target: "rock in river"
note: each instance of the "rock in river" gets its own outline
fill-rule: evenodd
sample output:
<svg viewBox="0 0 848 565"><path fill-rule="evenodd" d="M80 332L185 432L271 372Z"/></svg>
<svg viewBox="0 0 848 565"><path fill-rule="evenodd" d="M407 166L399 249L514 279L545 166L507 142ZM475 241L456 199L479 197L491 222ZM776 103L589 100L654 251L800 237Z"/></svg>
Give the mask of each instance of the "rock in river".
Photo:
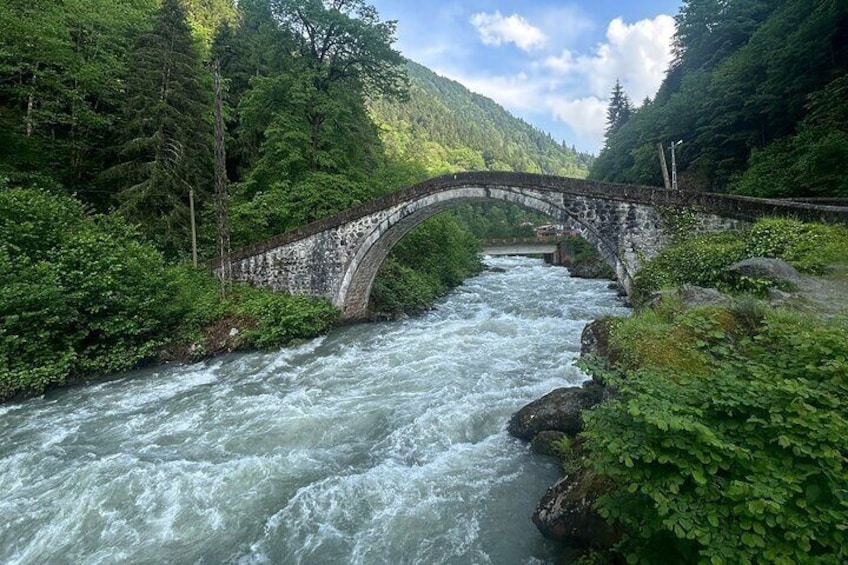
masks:
<svg viewBox="0 0 848 565"><path fill-rule="evenodd" d="M539 399L528 404L512 416L508 425L508 432L515 437L530 442L538 432L547 430L560 431L572 437L576 436L582 429L582 411L598 404L603 399L604 387L598 383L590 381L579 387L569 387L556 389Z"/></svg>

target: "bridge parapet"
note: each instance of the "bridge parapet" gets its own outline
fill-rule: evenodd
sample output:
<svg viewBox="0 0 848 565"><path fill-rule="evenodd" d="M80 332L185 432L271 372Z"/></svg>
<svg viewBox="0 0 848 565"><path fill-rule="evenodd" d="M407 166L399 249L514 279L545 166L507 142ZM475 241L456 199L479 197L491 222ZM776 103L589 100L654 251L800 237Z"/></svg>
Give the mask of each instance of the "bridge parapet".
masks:
<svg viewBox="0 0 848 565"><path fill-rule="evenodd" d="M522 173L474 172L441 176L395 192L231 254L232 273L235 279L290 292L326 297L343 309L345 317L354 318L365 315L371 286L380 266L392 247L410 230L429 217L463 202L489 200L513 203L547 214L556 222L576 231L593 243L627 289L642 260L652 256L667 243L668 234L662 215L669 209L684 209L693 212L704 232L733 228L764 216L793 217L803 220L848 224L848 208L683 191Z"/></svg>

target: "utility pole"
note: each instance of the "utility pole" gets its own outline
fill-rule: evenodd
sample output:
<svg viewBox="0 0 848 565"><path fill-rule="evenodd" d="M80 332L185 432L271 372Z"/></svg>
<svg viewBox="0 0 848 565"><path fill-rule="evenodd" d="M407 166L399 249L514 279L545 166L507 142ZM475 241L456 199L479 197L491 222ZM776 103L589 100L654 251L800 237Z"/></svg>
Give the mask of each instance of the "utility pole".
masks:
<svg viewBox="0 0 848 565"><path fill-rule="evenodd" d="M663 177L664 185L667 190L671 189L671 185L669 175L663 144L661 142L657 144Z"/></svg>
<svg viewBox="0 0 848 565"><path fill-rule="evenodd" d="M672 186L673 190L678 190L677 169L676 164L675 147L683 143L682 139L678 141L671 143L670 147L671 151L672 165Z"/></svg>
<svg viewBox="0 0 848 565"><path fill-rule="evenodd" d="M228 182L226 168L225 135L225 126L223 112L223 98L220 68L220 61L216 57L213 68L215 103L215 174L217 217L218 245L219 249L221 286L222 295L226 296L226 284L230 277L230 264L229 260L230 244L229 229L228 231L227 188Z"/></svg>

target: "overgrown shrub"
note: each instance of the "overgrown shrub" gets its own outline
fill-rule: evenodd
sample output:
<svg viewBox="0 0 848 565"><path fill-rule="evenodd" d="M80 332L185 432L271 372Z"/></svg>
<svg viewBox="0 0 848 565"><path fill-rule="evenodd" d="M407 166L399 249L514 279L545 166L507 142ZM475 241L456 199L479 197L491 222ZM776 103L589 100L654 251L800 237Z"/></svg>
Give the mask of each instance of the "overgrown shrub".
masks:
<svg viewBox="0 0 848 565"><path fill-rule="evenodd" d="M643 267L635 277L634 286L634 297L637 302L643 302L656 290L680 285L685 283L705 287L727 288L729 286L725 268L746 257L746 243L743 237L736 233L722 233L714 235L695 237L665 249Z"/></svg>
<svg viewBox="0 0 848 565"><path fill-rule="evenodd" d="M747 238L746 252L750 256L759 256L779 258L789 262L800 271L813 274L824 274L830 265L838 262L848 263L848 227L809 223L786 219L763 219L754 225Z"/></svg>
<svg viewBox="0 0 848 565"><path fill-rule="evenodd" d="M644 303L654 291L684 284L718 288L727 292L749 292L760 294L775 283L768 280L733 276L725 270L734 263L747 257L765 257L782 259L793 265L802 273L823 274L834 264L848 264L848 227L810 223L786 219L764 219L759 221L747 232L728 232L690 238L665 249L644 265L634 280L634 297L637 303Z"/></svg>
<svg viewBox="0 0 848 565"><path fill-rule="evenodd" d="M425 222L399 242L382 268L375 282L371 298L371 309L384 312L417 312L433 303L434 299L460 284L468 277L482 270L482 264L477 254L479 245L475 237L462 229L454 218L448 215L440 215Z"/></svg>
<svg viewBox="0 0 848 565"><path fill-rule="evenodd" d="M69 375L125 369L152 355L165 340L175 320L171 288L160 253L140 240L137 231L116 217L85 216L79 203L71 197L52 195L40 189L6 188L0 191L0 391L0 400L22 394L38 394L51 384L63 384Z"/></svg>
<svg viewBox="0 0 848 565"><path fill-rule="evenodd" d="M707 368L679 363L678 356L641 355L644 343L633 337L651 323L640 316L622 321L612 331L611 348L628 352L626 364L602 376L620 391L616 399L587 414L585 435L591 468L614 479L618 487L599 501L601 514L625 527L627 535L620 549L630 563L834 563L847 561L846 528L848 521L848 452L845 447L848 422L848 320L822 322L786 311L749 312L747 307L739 312L712 308L691 311L663 321L670 347L692 352Z"/></svg>
<svg viewBox="0 0 848 565"><path fill-rule="evenodd" d="M238 320L243 326L238 346L264 348L310 338L327 330L338 317L338 311L325 301L287 295L240 285L232 285L223 299L219 283L209 271L182 266L167 268L160 253L143 241L139 233L117 216L85 215L82 206L72 197L55 195L42 190L5 187L0 192L0 384L0 400L39 394L50 386L64 384L69 377L114 372L129 369L145 359L154 359L165 345L173 342L185 344L202 343L205 329L227 320Z"/></svg>

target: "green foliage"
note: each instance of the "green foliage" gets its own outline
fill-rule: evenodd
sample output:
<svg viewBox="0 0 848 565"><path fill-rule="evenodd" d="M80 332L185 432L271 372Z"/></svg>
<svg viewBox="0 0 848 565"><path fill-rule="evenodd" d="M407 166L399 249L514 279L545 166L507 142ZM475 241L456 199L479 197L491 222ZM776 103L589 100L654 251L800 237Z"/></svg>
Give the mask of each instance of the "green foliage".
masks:
<svg viewBox="0 0 848 565"><path fill-rule="evenodd" d="M841 226L805 223L794 220L780 219L765 219L759 221L748 234L746 251L748 255L780 258L790 263L802 272L814 274L822 274L828 271L829 267L837 263L848 264L848 228Z"/></svg>
<svg viewBox="0 0 848 565"><path fill-rule="evenodd" d="M234 316L249 318L245 339L245 346L265 349L315 337L329 330L338 318L340 312L327 301L314 299L303 296L295 296L247 286L243 286L237 289L232 299Z"/></svg>
<svg viewBox="0 0 848 565"><path fill-rule="evenodd" d="M846 160L846 70L848 66L848 46L843 37L848 10L842 2L742 0L731 2L716 0L687 0L676 19L675 58L655 99L637 110L611 137L592 169L592 178L660 186L662 182L656 144L684 140L676 155L682 188L737 192L759 196L835 196L847 194L841 164Z"/></svg>
<svg viewBox="0 0 848 565"><path fill-rule="evenodd" d="M809 95L808 114L800 124L798 135L779 139L761 150L756 150L752 153L748 170L743 174L735 188L741 194L761 197L802 196L848 196L848 181L842 173L842 165L848 158L848 73L829 83L824 89Z"/></svg>
<svg viewBox="0 0 848 565"><path fill-rule="evenodd" d="M130 55L133 73L128 80L128 96L122 146L118 163L109 170L105 178L117 180L120 187L116 200L119 209L130 221L138 223L146 234L170 257L186 256L191 248L189 206L189 191L194 190L202 203L211 167L211 91L205 82L208 78L204 72L180 0L165 0L157 13L152 31L139 37Z"/></svg>
<svg viewBox="0 0 848 565"><path fill-rule="evenodd" d="M821 274L828 272L834 265L848 265L848 231L845 227L802 222L784 219L763 219L756 223L749 232L741 233L724 233L691 238L666 248L639 270L634 282L634 299L641 304L655 291L684 284L718 288L725 291L762 293L774 283L766 280L744 277L733 278L725 269L737 261L750 257L767 257L785 260L804 273Z"/></svg>
<svg viewBox="0 0 848 565"><path fill-rule="evenodd" d="M628 535L619 549L634 563L837 563L846 560L845 525L848 521L848 501L844 487L848 478L848 455L841 446L848 429L846 384L848 376L848 321L841 319L825 323L787 312L773 310L761 315L717 309L699 309L660 319L669 346L699 360L695 365L683 363L678 355L642 355L654 340L637 338L658 321L655 314L646 313L613 326L610 344L614 355L627 361L604 375L620 392L616 399L593 410L586 418L586 438L591 468L614 479L619 486L598 502L602 515L625 526Z"/></svg>
<svg viewBox="0 0 848 565"><path fill-rule="evenodd" d="M169 348L177 358L195 359L222 352L253 348L268 349L315 337L329 330L339 317L339 311L326 300L289 295L238 283L229 283L223 295L220 281L205 269L196 269L185 264L168 269L168 277L174 281L172 300L179 315L179 324L172 333ZM238 333L229 334L234 327Z"/></svg>
<svg viewBox="0 0 848 565"><path fill-rule="evenodd" d="M467 277L480 271L482 266L477 255L478 244L475 238L461 229L456 221L448 215L440 215L427 221L404 238L393 250L377 277L372 295L371 310L386 312L415 312L431 304L434 299L460 284Z"/></svg>
<svg viewBox="0 0 848 565"><path fill-rule="evenodd" d="M678 244L667 247L640 269L634 281L634 299L638 302L642 302L648 298L652 292L664 288L679 286L686 283L704 287L714 287L728 290L731 285L724 270L732 264L746 257L746 242L739 234L723 233L714 235L695 237Z"/></svg>
<svg viewBox="0 0 848 565"><path fill-rule="evenodd" d="M0 399L20 394L38 394L50 385L61 384L71 375L126 369L153 355L164 341L177 313L170 298L173 292L160 254L147 244L141 242L137 232L116 217L84 216L80 204L71 198L54 196L36 189L5 188L0 191L0 310L3 322L0 332Z"/></svg>
<svg viewBox="0 0 848 565"><path fill-rule="evenodd" d="M114 142L112 131L120 117L124 90L123 80L127 73L127 53L135 35L147 27L149 17L156 8L155 0L69 0L62 2L47 0L9 0L0 5L0 142L3 148L0 163L21 171L38 172L61 180L70 187L87 193L86 198L97 200L97 193L88 193L90 180L104 165L102 149Z"/></svg>
<svg viewBox="0 0 848 565"><path fill-rule="evenodd" d="M430 175L468 170L498 170L532 172L584 178L593 157L586 154L578 154L574 149L561 144L521 120L515 118L490 99L472 93L456 82L446 79L415 63L407 60L406 69L410 79L409 97L403 100L371 99L369 107L375 122L379 125L381 138L389 155L400 159L411 157L423 163Z"/></svg>

